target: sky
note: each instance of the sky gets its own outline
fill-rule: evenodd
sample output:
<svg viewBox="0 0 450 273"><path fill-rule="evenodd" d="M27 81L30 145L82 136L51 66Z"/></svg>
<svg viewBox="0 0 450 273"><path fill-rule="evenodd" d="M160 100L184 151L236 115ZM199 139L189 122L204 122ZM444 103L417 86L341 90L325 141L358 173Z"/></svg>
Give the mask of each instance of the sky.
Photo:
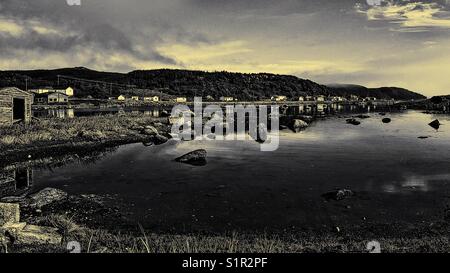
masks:
<svg viewBox="0 0 450 273"><path fill-rule="evenodd" d="M56 68L82 66L99 70L127 72L137 69L177 68L213 71L254 72L264 72L294 75L324 84L333 83L348 83L365 85L370 87L387 86L397 86L407 88L428 95L450 94L450 0L419 1L395 0L126 0L79 0L81 5L68 5L78 0L0 0L0 70Z"/></svg>

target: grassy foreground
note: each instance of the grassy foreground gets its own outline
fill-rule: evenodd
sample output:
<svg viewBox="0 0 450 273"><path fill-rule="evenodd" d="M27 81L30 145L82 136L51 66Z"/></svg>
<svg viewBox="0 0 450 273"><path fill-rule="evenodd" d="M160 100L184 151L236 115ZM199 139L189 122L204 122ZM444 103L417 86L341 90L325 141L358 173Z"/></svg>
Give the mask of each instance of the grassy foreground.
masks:
<svg viewBox="0 0 450 273"><path fill-rule="evenodd" d="M37 219L38 224L56 227L64 237L62 245L58 246L12 246L8 248L0 246L0 252L19 253L33 252L58 253L70 252L67 248L67 242L76 241L80 243L82 253L368 253L367 244L371 239L340 234L314 235L301 236L292 234L284 236L270 236L266 234L244 234L232 233L220 236L195 234L185 235L157 234L148 233L141 227L137 228L136 232L111 232L104 230L94 230L78 225L71 219L66 216L58 215L52 215ZM388 253L404 253L427 252L448 253L450 244L448 236L434 235L429 234L415 238L376 238L381 245L381 251Z"/></svg>

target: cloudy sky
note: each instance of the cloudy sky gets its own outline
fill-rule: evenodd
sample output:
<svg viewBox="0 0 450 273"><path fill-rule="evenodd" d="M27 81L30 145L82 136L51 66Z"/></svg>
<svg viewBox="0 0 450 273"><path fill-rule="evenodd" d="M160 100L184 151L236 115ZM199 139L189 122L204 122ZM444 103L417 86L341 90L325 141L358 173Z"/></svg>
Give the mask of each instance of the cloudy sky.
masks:
<svg viewBox="0 0 450 273"><path fill-rule="evenodd" d="M353 83L371 86L400 86L430 95L450 93L450 0L421 1L383 0L110 0L81 0L81 6L69 6L66 0L0 0L0 70L68 67L81 66L102 70L126 72L136 69L175 68L248 72L267 72L295 75L322 83Z"/></svg>

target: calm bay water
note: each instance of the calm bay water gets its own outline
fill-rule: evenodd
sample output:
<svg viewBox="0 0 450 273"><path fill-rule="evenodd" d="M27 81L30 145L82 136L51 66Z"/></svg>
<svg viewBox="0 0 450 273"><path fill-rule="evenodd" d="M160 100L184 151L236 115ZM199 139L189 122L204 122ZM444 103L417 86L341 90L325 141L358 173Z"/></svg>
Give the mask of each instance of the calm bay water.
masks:
<svg viewBox="0 0 450 273"><path fill-rule="evenodd" d="M368 221L387 223L401 222L413 224L441 219L448 201L450 186L450 117L427 115L413 110L402 113L388 113L386 117L392 118L392 122L386 125L380 121L384 116L374 113L359 126L347 125L344 117L332 117L314 122L308 129L297 134L287 130L281 132L280 148L274 152L261 152L259 144L254 141L206 141L178 142L172 140L162 146L146 147L140 144L122 146L94 163L73 163L53 170L43 169L34 170L33 191L48 187L60 188L72 194L95 194L115 196L120 211L147 227L162 230L216 231L231 230L265 230L297 227L308 228L355 225ZM198 167L177 163L172 160L185 153L200 148L208 150L208 162L206 166ZM357 193L354 198L342 201L325 201L321 195L337 188L351 189ZM444 124L437 132L427 124L437 118ZM428 139L418 139L426 135Z"/></svg>

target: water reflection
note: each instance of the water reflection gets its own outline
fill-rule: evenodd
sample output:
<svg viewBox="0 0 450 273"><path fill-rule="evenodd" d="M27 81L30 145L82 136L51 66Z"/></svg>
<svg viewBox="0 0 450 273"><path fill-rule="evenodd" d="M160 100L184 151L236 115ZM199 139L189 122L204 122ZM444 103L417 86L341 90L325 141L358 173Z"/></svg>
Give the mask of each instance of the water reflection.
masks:
<svg viewBox="0 0 450 273"><path fill-rule="evenodd" d="M0 198L5 196L20 195L30 190L33 184L33 172L32 168L18 168L14 170L4 171L0 173Z"/></svg>
<svg viewBox="0 0 450 273"><path fill-rule="evenodd" d="M170 112L172 108L146 107L142 108L138 107L118 107L116 108L106 108L84 109L74 109L70 108L66 109L46 109L34 110L33 113L34 117L41 118L70 118L86 116L107 115L115 114L132 113L138 114L139 113L157 118L161 116L162 111L166 111ZM383 109L389 111L389 106L384 105L378 106L364 104L360 105L336 103L328 104L304 104L302 103L297 105L282 105L280 108L280 113L286 115L292 116L299 115L324 116L342 113L351 113L368 112Z"/></svg>

